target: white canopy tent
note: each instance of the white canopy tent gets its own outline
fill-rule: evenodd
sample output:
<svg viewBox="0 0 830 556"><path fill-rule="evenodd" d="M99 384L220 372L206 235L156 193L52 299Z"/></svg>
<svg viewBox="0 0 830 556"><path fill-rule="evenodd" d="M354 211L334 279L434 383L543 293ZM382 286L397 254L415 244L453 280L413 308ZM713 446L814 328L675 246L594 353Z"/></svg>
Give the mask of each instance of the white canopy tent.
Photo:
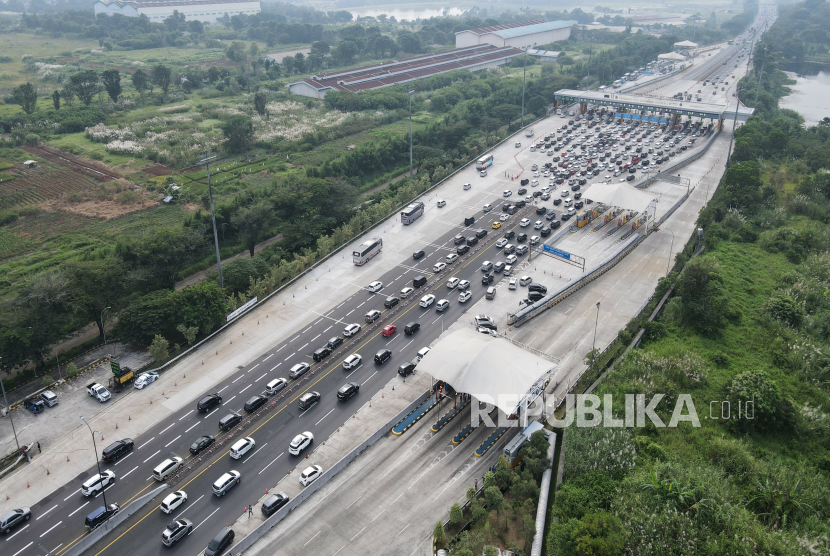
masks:
<svg viewBox="0 0 830 556"><path fill-rule="evenodd" d="M698 44L691 41L685 40L687 41L683 41L674 43L674 48L689 49L693 49L698 47Z"/></svg>
<svg viewBox="0 0 830 556"><path fill-rule="evenodd" d="M590 186L583 194L584 197L603 204L609 207L619 207L624 209L633 210L641 213L645 212L649 205L657 201L657 198L652 195L627 184L627 183L598 183Z"/></svg>
<svg viewBox="0 0 830 556"><path fill-rule="evenodd" d="M658 55L658 59L662 60L681 61L686 60L686 57L682 55L675 52L669 52L671 53L666 53Z"/></svg>
<svg viewBox="0 0 830 556"><path fill-rule="evenodd" d="M462 328L448 334L435 345L417 365L418 371L426 372L436 379L447 383L457 392L470 394L479 400L493 403L506 414L512 414L516 409L519 401L544 374L557 365L523 349L507 340L480 333L471 328Z"/></svg>

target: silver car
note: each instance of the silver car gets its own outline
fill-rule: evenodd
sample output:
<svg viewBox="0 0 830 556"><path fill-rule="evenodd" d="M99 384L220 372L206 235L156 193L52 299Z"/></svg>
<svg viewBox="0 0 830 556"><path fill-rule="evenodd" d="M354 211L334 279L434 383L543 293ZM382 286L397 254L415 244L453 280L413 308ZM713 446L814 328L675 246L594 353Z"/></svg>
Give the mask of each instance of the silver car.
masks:
<svg viewBox="0 0 830 556"><path fill-rule="evenodd" d="M193 524L189 519L180 518L167 525L167 527L162 534L162 543L166 546L170 547L183 537L189 534L193 529Z"/></svg>

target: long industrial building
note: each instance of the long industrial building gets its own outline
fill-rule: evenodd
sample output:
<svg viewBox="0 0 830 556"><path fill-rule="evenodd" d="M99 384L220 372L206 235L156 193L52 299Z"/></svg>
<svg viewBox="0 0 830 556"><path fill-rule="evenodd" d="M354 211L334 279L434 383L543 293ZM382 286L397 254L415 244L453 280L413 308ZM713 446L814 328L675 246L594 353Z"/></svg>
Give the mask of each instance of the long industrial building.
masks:
<svg viewBox="0 0 830 556"><path fill-rule="evenodd" d="M175 10L184 15L187 20L197 20L207 23L213 23L226 14L230 16L243 14L250 15L260 13L261 9L259 0L199 0L167 1L141 0L97 0L93 6L95 14L119 14L130 17L136 17L143 15L155 22L160 22L172 15Z"/></svg>
<svg viewBox="0 0 830 556"><path fill-rule="evenodd" d="M456 32L456 48L462 48L475 45L488 44L499 47L511 46L519 49L532 48L568 39L575 21L554 21L533 20L523 22L506 24Z"/></svg>
<svg viewBox="0 0 830 556"><path fill-rule="evenodd" d="M459 49L398 60L327 74L315 75L287 85L290 93L321 99L330 91L334 90L354 92L390 86L425 78L458 69L474 71L501 65L524 52L512 47L498 47L488 44L482 44Z"/></svg>

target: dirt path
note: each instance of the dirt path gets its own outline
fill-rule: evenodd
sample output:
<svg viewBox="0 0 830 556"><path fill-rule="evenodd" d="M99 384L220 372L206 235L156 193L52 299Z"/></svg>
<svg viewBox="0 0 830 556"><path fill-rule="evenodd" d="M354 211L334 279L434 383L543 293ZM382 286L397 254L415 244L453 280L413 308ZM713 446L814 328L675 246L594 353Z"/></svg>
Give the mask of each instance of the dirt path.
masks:
<svg viewBox="0 0 830 556"><path fill-rule="evenodd" d="M189 276L184 279L177 282L175 286L176 290L181 290L185 287L192 285L202 280L206 277L207 273L217 268L216 263L206 269ZM261 252L265 248L282 239L282 235L279 234L260 243L255 246L255 253ZM245 256L246 257L250 255L247 250L242 253L240 253L222 261L224 264L239 257Z"/></svg>

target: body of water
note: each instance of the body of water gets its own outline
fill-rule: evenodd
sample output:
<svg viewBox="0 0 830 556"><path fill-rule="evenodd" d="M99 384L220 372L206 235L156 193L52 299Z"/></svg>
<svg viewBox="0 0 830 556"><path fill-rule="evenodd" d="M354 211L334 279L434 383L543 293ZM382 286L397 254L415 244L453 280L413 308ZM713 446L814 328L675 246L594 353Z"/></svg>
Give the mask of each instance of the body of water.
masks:
<svg viewBox="0 0 830 556"><path fill-rule="evenodd" d="M825 117L830 116L830 72L822 71L817 74L799 77L795 73L786 72L789 77L796 80L796 84L788 86L792 90L792 94L782 98L779 103L780 107L794 110L804 116L806 126L814 126Z"/></svg>
<svg viewBox="0 0 830 556"><path fill-rule="evenodd" d="M385 7L381 6L375 7L370 7L348 8L348 11L356 17L375 17L384 14L388 17L394 17L399 21L405 20L410 21L418 19L427 19L431 17L439 17L448 15L453 16L460 16L465 10L458 8L450 8L446 7L436 8L410 9L393 6Z"/></svg>

